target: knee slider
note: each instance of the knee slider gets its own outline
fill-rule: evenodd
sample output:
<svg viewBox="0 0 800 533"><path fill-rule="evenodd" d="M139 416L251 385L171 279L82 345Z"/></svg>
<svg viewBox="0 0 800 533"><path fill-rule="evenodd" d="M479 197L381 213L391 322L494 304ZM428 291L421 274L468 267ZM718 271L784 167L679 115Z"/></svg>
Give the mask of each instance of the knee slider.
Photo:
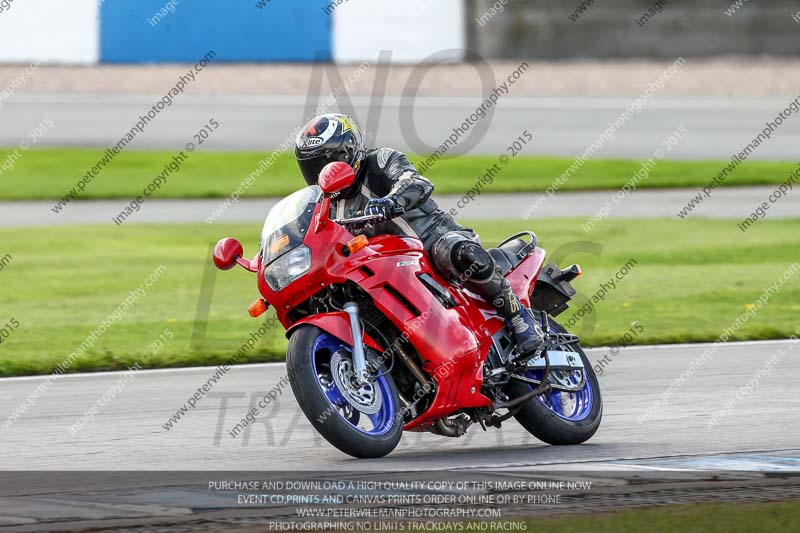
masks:
<svg viewBox="0 0 800 533"><path fill-rule="evenodd" d="M494 261L490 254L478 244L472 241L465 240L455 244L451 253L451 260L454 267L462 274L468 274L468 277L477 281L481 281L489 279L494 272Z"/></svg>

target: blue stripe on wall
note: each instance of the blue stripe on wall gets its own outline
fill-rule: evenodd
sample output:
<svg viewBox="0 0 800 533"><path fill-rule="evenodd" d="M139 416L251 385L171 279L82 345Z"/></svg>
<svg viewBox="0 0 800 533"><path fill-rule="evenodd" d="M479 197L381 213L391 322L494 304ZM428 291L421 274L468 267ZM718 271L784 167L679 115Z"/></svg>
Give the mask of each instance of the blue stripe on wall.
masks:
<svg viewBox="0 0 800 533"><path fill-rule="evenodd" d="M236 0L226 2L210 0L113 0L102 3L100 14L100 60L107 63L180 62L194 62L213 49L217 54L215 61L255 62L260 61L297 61L330 60L332 43L331 17L322 10L330 2L323 0L261 0L266 5L260 10L256 5L260 0ZM163 8L166 15L159 20L158 15Z"/></svg>

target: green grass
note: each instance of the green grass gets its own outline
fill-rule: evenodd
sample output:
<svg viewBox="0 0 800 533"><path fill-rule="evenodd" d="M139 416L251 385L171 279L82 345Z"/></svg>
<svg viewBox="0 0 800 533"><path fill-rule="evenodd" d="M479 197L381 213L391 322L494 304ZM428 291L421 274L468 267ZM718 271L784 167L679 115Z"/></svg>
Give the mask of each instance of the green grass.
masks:
<svg viewBox="0 0 800 533"><path fill-rule="evenodd" d="M532 521L527 521L528 531L557 531L565 533L580 533L584 532L599 533L671 533L675 532L688 533L771 533L800 531L800 501L773 503L732 503L681 505L585 515L576 515Z"/></svg>
<svg viewBox="0 0 800 533"><path fill-rule="evenodd" d="M246 308L257 296L254 275L238 269L218 274L205 338L191 340L205 266L209 263L209 245L224 235L240 238L249 257L256 253L260 225L125 225L118 227L111 225L0 229L0 257L8 253L14 258L0 272L0 328L13 317L21 325L0 346L0 376L46 373L73 351L159 264L167 267L164 275L69 370L76 371L124 368L138 361L142 366L160 367L211 364L227 359L259 324L248 316ZM631 257L639 262L590 316L597 318L595 326L578 323L573 330L583 336L586 346L614 342L638 320L644 328L636 343L712 341L797 259L800 248L800 220L764 220L743 235L730 220L607 220L588 236L580 228L581 220L547 220L532 224L544 247L552 254L564 244L592 240L604 246L600 257L577 251L562 262L579 262L586 273L574 282L583 297L590 296ZM757 315L738 330L736 340L784 338L796 331L800 300L800 272ZM280 327L239 361L280 360L285 343ZM492 244L526 225L518 221L473 223L487 244ZM167 328L175 335L158 354L151 354L147 347ZM572 315L569 309L560 319Z"/></svg>
<svg viewBox="0 0 800 533"><path fill-rule="evenodd" d="M36 149L21 153L12 168L4 170L0 199L10 200L31 199L56 199L65 195L102 156L103 151L94 149ZM268 153L243 152L223 153L194 152L178 173L169 177L167 183L154 195L161 198L229 196L242 180L253 172ZM172 152L125 151L118 156L111 165L98 174L78 198L84 199L134 197L141 192L172 158ZM544 191L574 160L567 158L529 157L519 156L511 161L482 192ZM719 172L726 163L717 161L659 161L647 179L637 185L641 188L688 187L700 188ZM439 161L424 173L436 183L438 193L461 193L472 188L488 167L497 162L497 158L489 156L464 156ZM640 168L641 162L630 160L589 160L560 189L567 190L619 189ZM297 189L302 183L292 153L287 153L279 157L243 195L253 197L282 196ZM797 163L748 161L742 164L722 185L729 186L776 184L785 180ZM8 158L12 151L0 149L0 164ZM420 163L421 157L411 156L412 161Z"/></svg>

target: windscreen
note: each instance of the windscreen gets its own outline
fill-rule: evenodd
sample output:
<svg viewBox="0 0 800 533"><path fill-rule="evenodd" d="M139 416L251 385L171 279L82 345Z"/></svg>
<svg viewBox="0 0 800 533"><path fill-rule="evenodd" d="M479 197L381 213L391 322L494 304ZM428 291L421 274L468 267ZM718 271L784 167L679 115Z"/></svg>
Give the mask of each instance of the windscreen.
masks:
<svg viewBox="0 0 800 533"><path fill-rule="evenodd" d="M261 235L261 254L263 264L268 264L292 249L301 244L310 225L315 205L321 196L321 190L316 184L300 190L283 199L272 208L266 218Z"/></svg>

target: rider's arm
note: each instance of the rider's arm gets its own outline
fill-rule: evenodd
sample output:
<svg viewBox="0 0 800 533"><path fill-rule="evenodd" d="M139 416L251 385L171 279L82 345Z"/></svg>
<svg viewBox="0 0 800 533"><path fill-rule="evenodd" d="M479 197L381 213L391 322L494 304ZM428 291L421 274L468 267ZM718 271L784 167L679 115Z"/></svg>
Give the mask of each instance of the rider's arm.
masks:
<svg viewBox="0 0 800 533"><path fill-rule="evenodd" d="M428 200L434 189L433 184L427 179L422 177L404 154L395 150L384 148L378 151L372 163L377 166L376 170L385 175L390 184L390 189L386 197L392 200L394 204L403 208L408 211L416 208Z"/></svg>

